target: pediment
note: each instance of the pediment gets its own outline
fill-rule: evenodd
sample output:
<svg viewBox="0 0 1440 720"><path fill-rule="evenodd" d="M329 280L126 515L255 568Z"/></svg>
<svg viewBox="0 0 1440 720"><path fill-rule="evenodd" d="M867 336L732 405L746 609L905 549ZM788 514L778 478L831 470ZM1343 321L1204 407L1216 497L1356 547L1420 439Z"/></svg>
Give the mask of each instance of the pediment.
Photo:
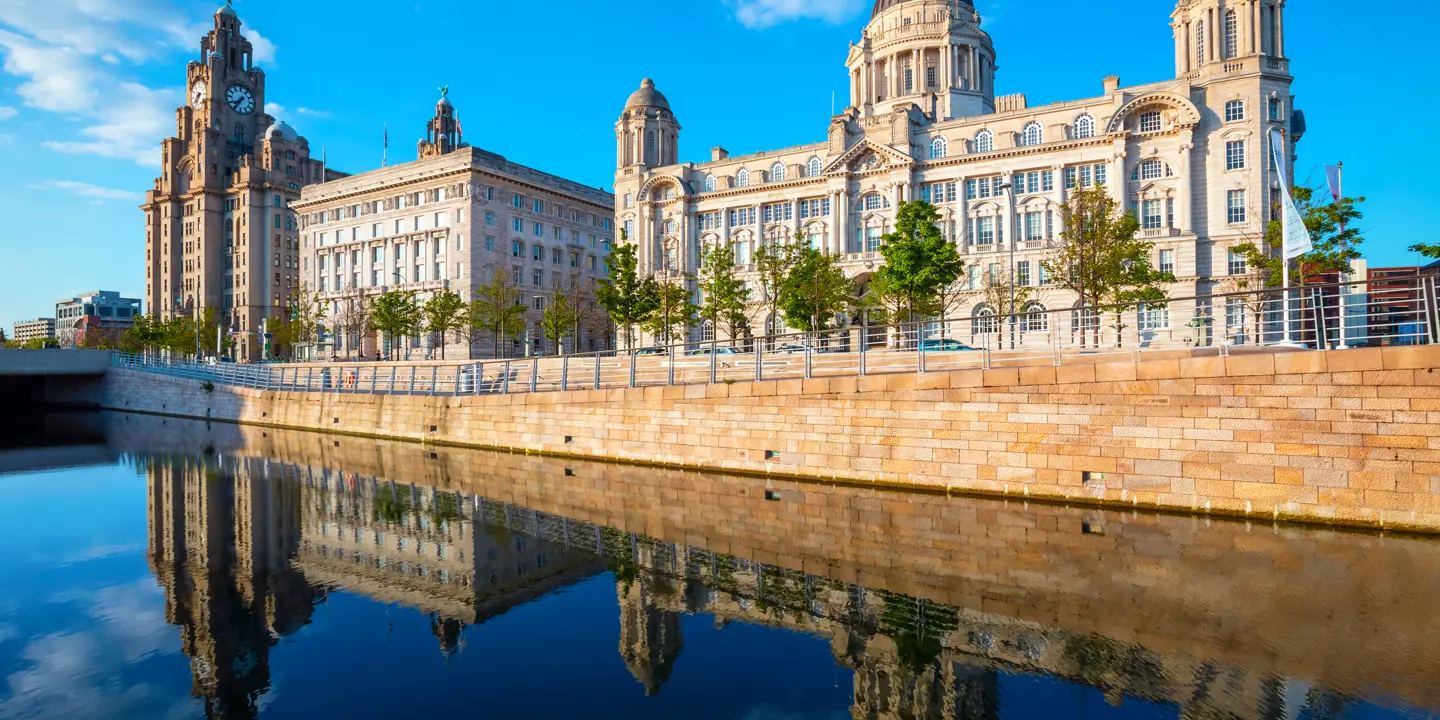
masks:
<svg viewBox="0 0 1440 720"><path fill-rule="evenodd" d="M853 173L885 169L897 166L908 166L913 164L913 158L892 148L867 139L863 139L831 162L823 172L828 173L843 171Z"/></svg>

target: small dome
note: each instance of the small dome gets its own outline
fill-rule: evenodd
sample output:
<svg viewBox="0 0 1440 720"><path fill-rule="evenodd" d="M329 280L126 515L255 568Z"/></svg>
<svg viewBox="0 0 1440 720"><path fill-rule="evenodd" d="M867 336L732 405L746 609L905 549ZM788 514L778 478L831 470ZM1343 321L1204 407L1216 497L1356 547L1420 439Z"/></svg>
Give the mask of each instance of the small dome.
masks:
<svg viewBox="0 0 1440 720"><path fill-rule="evenodd" d="M299 137L295 130L290 126L282 121L278 121L266 131L265 137L266 141L278 139L293 143L298 141Z"/></svg>
<svg viewBox="0 0 1440 720"><path fill-rule="evenodd" d="M670 106L665 96L656 89L653 80L647 78L642 81L640 88L631 95L626 103L626 108L641 106L661 107L668 110Z"/></svg>
<svg viewBox="0 0 1440 720"><path fill-rule="evenodd" d="M236 17L237 15L231 6L227 1L227 4L216 11L217 16L224 15L222 16Z"/></svg>

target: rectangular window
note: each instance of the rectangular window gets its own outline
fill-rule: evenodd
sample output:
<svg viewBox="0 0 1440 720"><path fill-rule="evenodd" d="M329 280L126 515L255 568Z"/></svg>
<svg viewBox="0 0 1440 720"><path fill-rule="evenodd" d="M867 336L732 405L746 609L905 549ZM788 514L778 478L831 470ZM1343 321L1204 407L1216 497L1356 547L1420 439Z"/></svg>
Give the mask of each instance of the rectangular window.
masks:
<svg viewBox="0 0 1440 720"><path fill-rule="evenodd" d="M1231 141L1226 143L1226 170L1236 170L1245 168L1245 158L1246 154L1245 149L1246 143L1243 141Z"/></svg>
<svg viewBox="0 0 1440 720"><path fill-rule="evenodd" d="M539 199L535 199L532 204L532 208L533 212L543 214L544 212L544 201Z"/></svg>
<svg viewBox="0 0 1440 720"><path fill-rule="evenodd" d="M867 228L865 232L866 252L876 252L880 249L882 236L881 229L877 228Z"/></svg>
<svg viewBox="0 0 1440 720"><path fill-rule="evenodd" d="M1246 202L1246 190L1231 190L1227 192L1227 222L1230 224L1242 224L1247 221Z"/></svg>
<svg viewBox="0 0 1440 720"><path fill-rule="evenodd" d="M995 233L995 217L983 217L977 219L977 230L976 232L977 244L984 245L989 245L994 243L996 238Z"/></svg>
<svg viewBox="0 0 1440 720"><path fill-rule="evenodd" d="M493 211L485 211L485 224L488 226L493 226L495 223L495 215Z"/></svg>
<svg viewBox="0 0 1440 720"><path fill-rule="evenodd" d="M1073 167L1068 167L1063 169L1064 185L1067 190L1075 189L1077 180L1077 170Z"/></svg>
<svg viewBox="0 0 1440 720"><path fill-rule="evenodd" d="M937 77L937 67L931 66L926 68L926 80L927 88L938 88Z"/></svg>
<svg viewBox="0 0 1440 720"><path fill-rule="evenodd" d="M1041 192L1050 192L1054 190L1054 184L1053 171L1049 170L1041 171Z"/></svg>
<svg viewBox="0 0 1440 720"><path fill-rule="evenodd" d="M512 230L517 233L523 232L523 221L518 217L512 219Z"/></svg>
<svg viewBox="0 0 1440 720"><path fill-rule="evenodd" d="M512 203L513 207L517 208L521 208L523 205L523 199L521 195L517 194L512 194Z"/></svg>
<svg viewBox="0 0 1440 720"><path fill-rule="evenodd" d="M1231 297L1226 299L1225 311L1226 327L1234 329L1243 329L1245 325L1245 308L1243 300L1240 298Z"/></svg>
<svg viewBox="0 0 1440 720"><path fill-rule="evenodd" d="M1168 306L1151 306L1141 305L1137 313L1139 329L1143 331L1156 331L1168 328L1169 322Z"/></svg>
<svg viewBox="0 0 1440 720"><path fill-rule="evenodd" d="M1166 227L1173 228L1175 227L1174 213L1175 203L1174 198L1166 198Z"/></svg>
<svg viewBox="0 0 1440 720"><path fill-rule="evenodd" d="M1030 286L1031 282L1031 261L1022 261L1017 264L1016 284L1020 286Z"/></svg>
<svg viewBox="0 0 1440 720"><path fill-rule="evenodd" d="M1278 122L1282 120L1282 104L1279 98L1271 97L1273 98L1269 98L1268 106L1269 110L1269 121Z"/></svg>
<svg viewBox="0 0 1440 720"><path fill-rule="evenodd" d="M1225 106L1225 118L1226 122L1232 122L1244 120L1244 105L1243 101L1235 100L1227 102Z"/></svg>
<svg viewBox="0 0 1440 720"><path fill-rule="evenodd" d="M523 256L524 250L524 244L519 241L512 241L512 257L518 258Z"/></svg>
<svg viewBox="0 0 1440 720"><path fill-rule="evenodd" d="M967 200L972 200L977 199L977 181L972 179L965 182L965 196Z"/></svg>
<svg viewBox="0 0 1440 720"><path fill-rule="evenodd" d="M1142 202L1142 227L1145 229L1158 229L1162 227L1162 201L1158 199L1147 199Z"/></svg>
<svg viewBox="0 0 1440 720"><path fill-rule="evenodd" d="M1162 272L1174 273L1175 269L1174 262L1174 251L1169 249L1159 251L1159 271Z"/></svg>
<svg viewBox="0 0 1440 720"><path fill-rule="evenodd" d="M1228 275L1245 275L1247 271L1247 264L1245 258L1241 255L1232 250L1227 250L1228 262Z"/></svg>
<svg viewBox="0 0 1440 720"><path fill-rule="evenodd" d="M1043 234L1042 217L1041 213L1036 212L1025 214L1025 239L1029 241L1038 241L1043 240Z"/></svg>
<svg viewBox="0 0 1440 720"><path fill-rule="evenodd" d="M532 260L539 262L543 262L544 258L544 249L539 243L531 246L532 252Z"/></svg>
<svg viewBox="0 0 1440 720"><path fill-rule="evenodd" d="M484 241L484 247L485 251L489 252L493 252L494 249L495 239L493 236L485 236Z"/></svg>
<svg viewBox="0 0 1440 720"><path fill-rule="evenodd" d="M1093 181L1092 176L1092 169L1089 165L1080 167L1080 183L1082 187L1090 187Z"/></svg>
<svg viewBox="0 0 1440 720"><path fill-rule="evenodd" d="M1108 166L1101 164L1094 165L1094 176L1096 185L1106 185L1108 181Z"/></svg>

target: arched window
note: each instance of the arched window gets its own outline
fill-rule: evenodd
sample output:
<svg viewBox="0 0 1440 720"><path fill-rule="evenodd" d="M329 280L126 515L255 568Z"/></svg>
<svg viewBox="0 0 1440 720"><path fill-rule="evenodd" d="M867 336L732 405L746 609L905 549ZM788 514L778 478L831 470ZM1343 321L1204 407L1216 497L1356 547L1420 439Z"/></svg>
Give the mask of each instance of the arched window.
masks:
<svg viewBox="0 0 1440 720"><path fill-rule="evenodd" d="M667 235L671 235L675 233L676 229L676 221L672 219L668 219L664 221L663 228L664 228L663 232Z"/></svg>
<svg viewBox="0 0 1440 720"><path fill-rule="evenodd" d="M771 166L770 175L770 182L776 182L785 180L785 166L780 162L776 162Z"/></svg>
<svg viewBox="0 0 1440 720"><path fill-rule="evenodd" d="M820 158L814 157L809 160L807 169L808 171L808 175L812 177L818 177L822 171L822 164Z"/></svg>
<svg viewBox="0 0 1440 720"><path fill-rule="evenodd" d="M673 185L671 186L667 186L663 192L663 199L668 201L669 200L674 200L676 197L676 189Z"/></svg>
<svg viewBox="0 0 1440 720"><path fill-rule="evenodd" d="M930 151L930 159L942 159L946 157L947 153L947 143L944 137L937 137L932 140Z"/></svg>
<svg viewBox="0 0 1440 720"><path fill-rule="evenodd" d="M703 321L701 327L700 338L702 342L711 342L715 341L715 326L708 321Z"/></svg>
<svg viewBox="0 0 1440 720"><path fill-rule="evenodd" d="M750 182L750 172L746 169L741 169L737 174L737 187L748 187Z"/></svg>
<svg viewBox="0 0 1440 720"><path fill-rule="evenodd" d="M1203 63L1206 61L1205 34L1205 23L1203 19L1196 22L1196 33L1195 44L1198 63Z"/></svg>
<svg viewBox="0 0 1440 720"><path fill-rule="evenodd" d="M987 305L980 305L975 310L973 320L973 335L987 335L994 334L997 330L996 318L994 309Z"/></svg>
<svg viewBox="0 0 1440 720"><path fill-rule="evenodd" d="M1029 333L1045 333L1049 331L1049 316L1044 306L1040 303L1032 302L1027 305L1023 312L1022 331Z"/></svg>
<svg viewBox="0 0 1440 720"><path fill-rule="evenodd" d="M975 145L975 152L980 153L985 153L993 151L994 147L994 137L992 132L988 130L981 130L975 137L974 143Z"/></svg>
<svg viewBox="0 0 1440 720"><path fill-rule="evenodd" d="M1139 115L1139 132L1159 132L1162 128L1162 117L1160 111L1149 111Z"/></svg>
<svg viewBox="0 0 1440 720"><path fill-rule="evenodd" d="M1224 54L1226 59L1235 58L1238 54L1238 24L1236 12L1231 10L1226 13L1224 20Z"/></svg>
<svg viewBox="0 0 1440 720"><path fill-rule="evenodd" d="M1074 125L1074 135L1076 139L1085 139L1094 137L1096 124L1094 118L1088 114L1084 114L1076 118Z"/></svg>
<svg viewBox="0 0 1440 720"><path fill-rule="evenodd" d="M712 174L707 174L704 180L704 191L709 192L713 192L716 188L716 177Z"/></svg>
<svg viewBox="0 0 1440 720"><path fill-rule="evenodd" d="M1141 162L1137 170L1137 174L1133 179L1142 180L1148 180L1159 179L1163 174L1164 165L1160 160L1154 159L1148 159Z"/></svg>
<svg viewBox="0 0 1440 720"><path fill-rule="evenodd" d="M1043 140L1043 133L1041 125L1037 122L1030 122L1023 129L1021 143L1024 146L1032 146L1042 144Z"/></svg>
<svg viewBox="0 0 1440 720"><path fill-rule="evenodd" d="M862 197L862 209L866 211L879 210L882 206L882 196L878 193L870 193Z"/></svg>

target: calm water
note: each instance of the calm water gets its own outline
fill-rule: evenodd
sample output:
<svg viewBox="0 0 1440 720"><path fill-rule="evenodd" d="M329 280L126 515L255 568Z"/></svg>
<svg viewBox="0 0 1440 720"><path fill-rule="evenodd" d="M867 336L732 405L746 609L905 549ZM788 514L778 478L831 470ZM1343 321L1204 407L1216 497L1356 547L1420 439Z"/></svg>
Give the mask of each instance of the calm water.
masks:
<svg viewBox="0 0 1440 720"><path fill-rule="evenodd" d="M37 417L26 445L0 450L0 718L378 717L855 718L1342 718L1440 718L1440 543L1427 540L812 486L511 456L124 415Z"/></svg>

